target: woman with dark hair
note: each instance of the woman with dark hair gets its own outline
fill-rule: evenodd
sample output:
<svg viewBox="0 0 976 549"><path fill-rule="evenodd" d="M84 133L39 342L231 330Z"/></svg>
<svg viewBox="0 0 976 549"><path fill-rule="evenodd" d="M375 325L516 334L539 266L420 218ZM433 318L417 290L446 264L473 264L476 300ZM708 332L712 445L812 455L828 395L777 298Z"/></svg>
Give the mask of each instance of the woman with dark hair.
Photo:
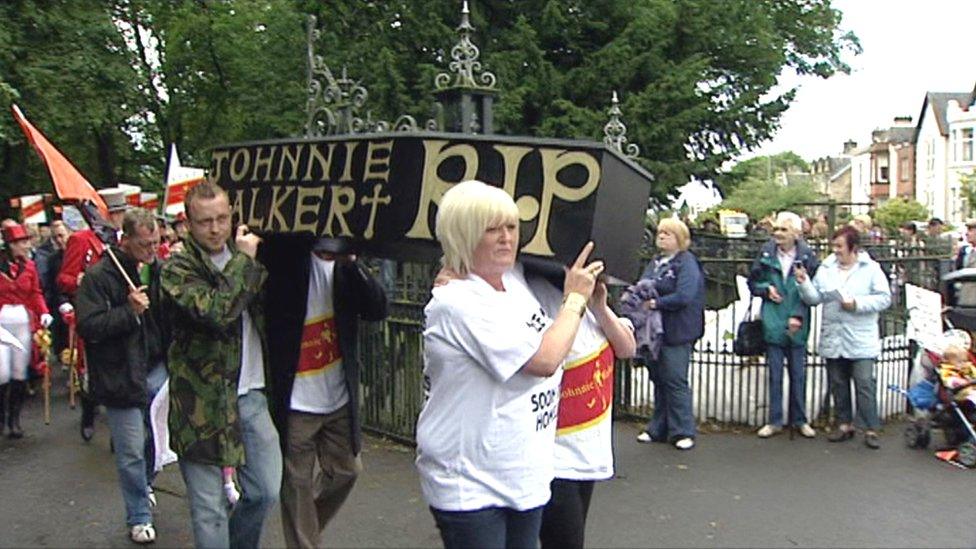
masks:
<svg viewBox="0 0 976 549"><path fill-rule="evenodd" d="M839 423L838 429L827 438L831 442L847 441L854 436L855 426L864 429L864 444L872 449L881 448L877 433L880 423L876 402L876 374L873 363L881 351L878 319L879 313L891 305L891 296L887 278L880 265L860 248L860 235L854 227L846 226L835 232L832 237L833 254L825 258L812 281L805 269L797 268L796 279L800 284L800 296L809 305L824 304L821 327L820 354L826 361L830 386ZM852 425L851 381L853 380L857 396L857 421Z"/></svg>
<svg viewBox="0 0 976 549"><path fill-rule="evenodd" d="M26 380L32 356L32 334L39 328L49 326L54 318L50 315L41 290L38 274L33 261L28 258L30 247L29 234L22 225L11 223L1 229L6 248L0 258L0 326L12 334L22 344L19 349L6 345L0 346L0 434L4 423L9 427L9 438L23 438L23 431L20 425L20 414L26 393Z"/></svg>
<svg viewBox="0 0 976 549"><path fill-rule="evenodd" d="M690 450L694 445L696 429L692 408L692 397L688 379L688 371L693 345L704 334L704 277L697 257L689 251L690 235L688 227L676 217L661 220L657 230L656 245L661 254L647 267L641 279L652 280L659 297L645 302L645 307L660 310L663 327L663 343L656 361L649 361L650 378L654 384L654 413L644 431L638 435L638 442L671 442L678 450Z"/></svg>

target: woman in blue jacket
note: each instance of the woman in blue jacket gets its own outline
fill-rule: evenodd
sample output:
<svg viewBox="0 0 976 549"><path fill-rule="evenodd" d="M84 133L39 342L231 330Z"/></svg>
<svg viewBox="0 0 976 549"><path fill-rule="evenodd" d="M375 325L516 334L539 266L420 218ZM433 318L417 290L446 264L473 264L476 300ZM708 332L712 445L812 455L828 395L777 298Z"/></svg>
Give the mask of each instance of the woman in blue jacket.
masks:
<svg viewBox="0 0 976 549"><path fill-rule="evenodd" d="M653 281L659 297L645 302L646 308L659 310L662 316L663 340L658 359L648 364L651 379L654 384L654 412L644 431L637 437L639 442L671 442L679 450L690 450L694 445L696 428L692 410L692 399L688 378L688 371L693 345L704 334L704 277L697 257L689 251L690 235L688 227L676 218L667 218L659 223L656 238L656 246L661 253L647 268L641 278Z"/></svg>

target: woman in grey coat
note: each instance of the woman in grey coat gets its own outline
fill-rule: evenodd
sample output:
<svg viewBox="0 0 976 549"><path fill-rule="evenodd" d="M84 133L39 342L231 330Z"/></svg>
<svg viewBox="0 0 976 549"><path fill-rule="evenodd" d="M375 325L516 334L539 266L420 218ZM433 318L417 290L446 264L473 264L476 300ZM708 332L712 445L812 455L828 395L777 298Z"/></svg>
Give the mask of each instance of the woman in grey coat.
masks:
<svg viewBox="0 0 976 549"><path fill-rule="evenodd" d="M878 449L880 445L877 434L880 423L876 401L876 375L874 363L881 351L878 319L880 313L891 305L891 295L887 278L880 265L860 248L859 235L853 227L843 227L832 235L833 254L823 261L812 282L804 269L797 269L796 278L800 285L801 298L809 305L824 303L819 353L826 359L829 381L839 423L838 430L827 437L830 442L846 441L853 437L855 428L852 424L851 379L853 379L857 395L857 426L864 429L864 442L869 448Z"/></svg>

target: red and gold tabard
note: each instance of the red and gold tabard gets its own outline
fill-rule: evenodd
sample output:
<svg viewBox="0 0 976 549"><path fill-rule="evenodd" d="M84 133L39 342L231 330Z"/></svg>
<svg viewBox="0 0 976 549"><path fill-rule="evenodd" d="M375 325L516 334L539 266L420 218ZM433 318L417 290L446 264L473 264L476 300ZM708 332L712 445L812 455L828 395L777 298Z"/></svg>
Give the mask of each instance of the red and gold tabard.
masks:
<svg viewBox="0 0 976 549"><path fill-rule="evenodd" d="M585 429L602 421L612 410L614 382L614 352L606 340L600 350L566 365L564 371L561 385L560 404L557 428L557 436L568 434Z"/></svg>
<svg viewBox="0 0 976 549"><path fill-rule="evenodd" d="M302 336L300 356L296 376L304 376L320 374L326 370L337 366L341 361L341 354L336 329L334 315L311 318L305 323Z"/></svg>

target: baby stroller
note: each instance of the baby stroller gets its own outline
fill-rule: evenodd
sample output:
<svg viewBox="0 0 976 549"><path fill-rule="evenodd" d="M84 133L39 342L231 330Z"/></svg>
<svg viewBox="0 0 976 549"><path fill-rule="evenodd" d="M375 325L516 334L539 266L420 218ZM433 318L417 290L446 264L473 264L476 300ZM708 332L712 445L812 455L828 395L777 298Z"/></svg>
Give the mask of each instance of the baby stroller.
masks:
<svg viewBox="0 0 976 549"><path fill-rule="evenodd" d="M944 384L938 371L943 360L939 349L921 349L912 374L910 387L907 391L896 385L888 387L903 395L913 407L913 422L904 430L904 441L909 448L927 449L931 441L931 432L933 428L941 430L947 447L956 449L958 453L957 460L960 464L970 468L976 467L976 431L973 426L974 411L956 401L955 395L975 383L950 388ZM943 348L951 342L966 349L970 349L971 339L968 333L962 330L950 329L943 336ZM975 359L970 352L970 361Z"/></svg>

